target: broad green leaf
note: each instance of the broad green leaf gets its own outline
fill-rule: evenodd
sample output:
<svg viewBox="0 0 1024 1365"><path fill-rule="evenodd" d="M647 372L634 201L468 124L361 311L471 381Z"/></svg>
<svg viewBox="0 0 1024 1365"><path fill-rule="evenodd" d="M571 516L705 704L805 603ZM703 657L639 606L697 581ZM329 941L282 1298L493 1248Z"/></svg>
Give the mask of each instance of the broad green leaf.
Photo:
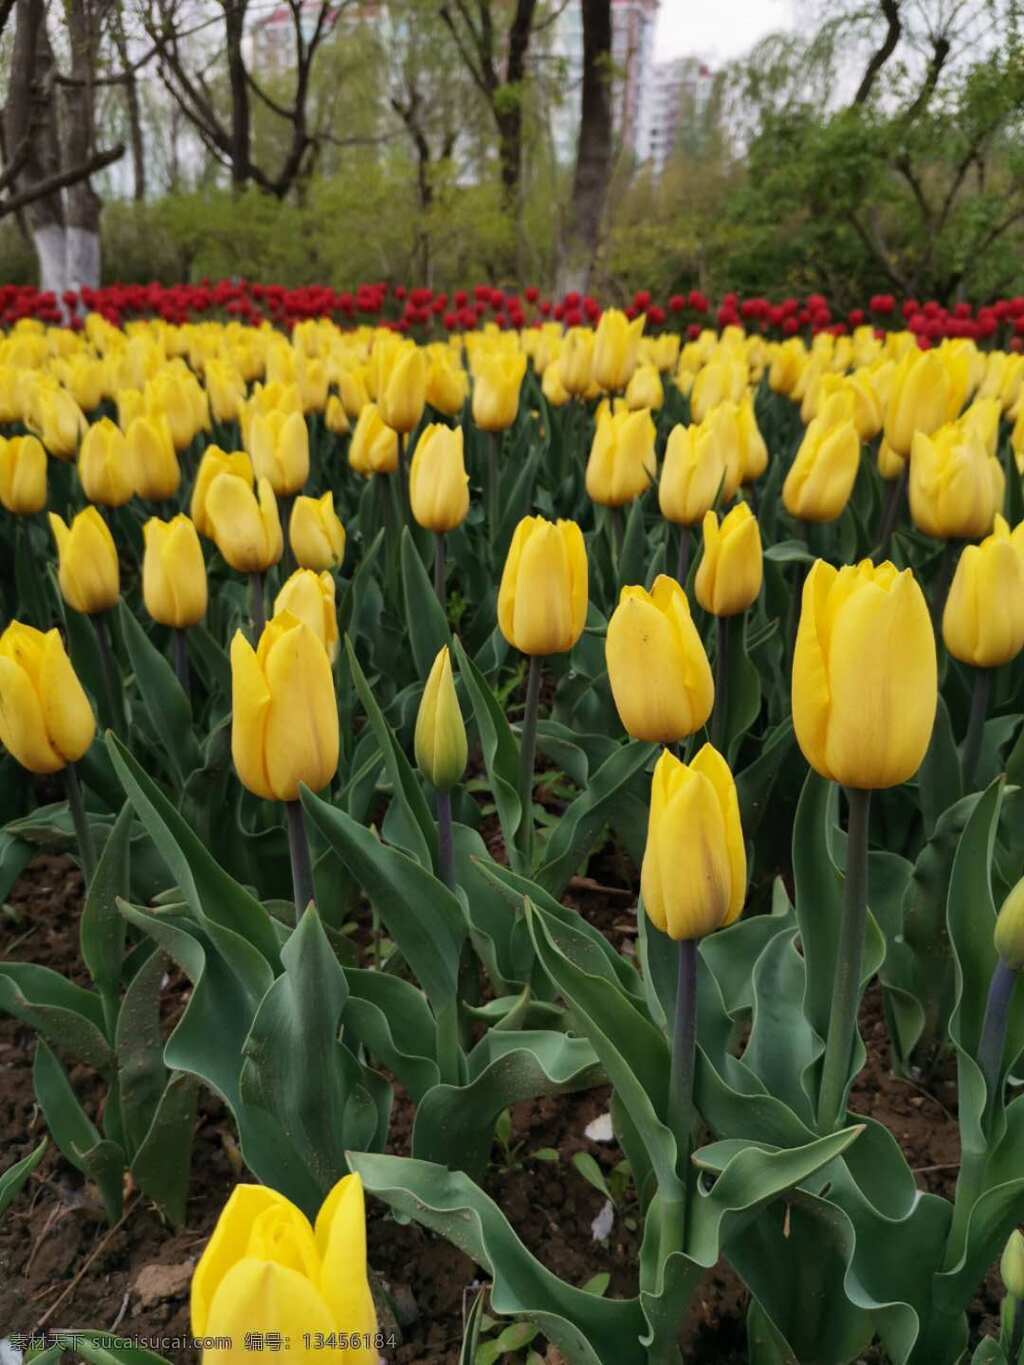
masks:
<svg viewBox="0 0 1024 1365"><path fill-rule="evenodd" d="M179 789L183 786L186 778L201 762L199 748L194 732L191 705L169 661L153 644L123 599L120 605L120 625L136 680L155 732Z"/></svg>
<svg viewBox="0 0 1024 1365"><path fill-rule="evenodd" d="M47 1148L47 1141L44 1137L36 1148L27 1156L0 1173L0 1218L6 1212L41 1161Z"/></svg>
<svg viewBox="0 0 1024 1365"><path fill-rule="evenodd" d="M121 1216L123 1199L122 1180L125 1163L123 1151L114 1143L103 1139L81 1106L59 1061L41 1037L37 1040L33 1074L35 1093L51 1136L66 1159L98 1186L109 1223L114 1224Z"/></svg>
<svg viewBox="0 0 1024 1365"><path fill-rule="evenodd" d="M81 955L99 991L112 1003L116 998L120 982L124 954L125 922L116 907L117 897L127 898L129 894L130 862L130 837L133 814L130 803L125 801L99 858L93 879L88 888L80 923L80 943Z"/></svg>
<svg viewBox="0 0 1024 1365"><path fill-rule="evenodd" d="M29 963L0 962L0 1008L33 1028L63 1050L104 1074L109 1074L113 1065L113 1054L107 1039L102 1005L99 996L76 985L49 968Z"/></svg>
<svg viewBox="0 0 1024 1365"><path fill-rule="evenodd" d="M402 532L400 550L404 601L409 645L417 672L422 682L425 682L439 650L450 643L450 633L444 610L438 599L407 525Z"/></svg>
<svg viewBox="0 0 1024 1365"><path fill-rule="evenodd" d="M482 674L466 653L458 637L453 637L453 646L460 677L468 692L477 726L486 770L497 808L503 836L510 858L515 863L518 858L516 837L523 815L518 789L519 747L504 712Z"/></svg>
<svg viewBox="0 0 1024 1365"><path fill-rule="evenodd" d="M160 1207L174 1226L179 1228L185 1225L198 1086L195 1076L179 1071L171 1075L153 1113L151 1126L131 1163L132 1174L143 1193Z"/></svg>

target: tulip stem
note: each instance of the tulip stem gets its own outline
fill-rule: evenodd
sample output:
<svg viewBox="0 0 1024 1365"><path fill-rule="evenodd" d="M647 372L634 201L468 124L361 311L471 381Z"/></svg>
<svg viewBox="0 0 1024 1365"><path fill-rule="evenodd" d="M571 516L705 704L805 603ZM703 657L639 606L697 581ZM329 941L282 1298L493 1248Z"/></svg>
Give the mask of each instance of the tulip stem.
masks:
<svg viewBox="0 0 1024 1365"><path fill-rule="evenodd" d="M685 588L689 570L691 543L690 527L681 524L678 528L678 538L676 572L676 578L681 587Z"/></svg>
<svg viewBox="0 0 1024 1365"><path fill-rule="evenodd" d="M452 808L450 791L436 791L436 809L438 828L438 872L441 880L449 889L454 890L455 884Z"/></svg>
<svg viewBox="0 0 1024 1365"><path fill-rule="evenodd" d="M1009 1365L1018 1365L1020 1359L1021 1349L1024 1344L1024 1301L1014 1299L1014 1310L1013 1323L1008 1357Z"/></svg>
<svg viewBox="0 0 1024 1365"><path fill-rule="evenodd" d="M696 939L684 939L677 942L677 985L671 1049L671 1069L668 1102L669 1125L677 1141L677 1168L685 1179L688 1166L694 1121L693 1091L696 1041L697 987L697 968L698 944Z"/></svg>
<svg viewBox="0 0 1024 1365"><path fill-rule="evenodd" d="M315 895L310 851L301 802L297 800L285 802L295 907L297 924L311 901L315 901Z"/></svg>
<svg viewBox="0 0 1024 1365"><path fill-rule="evenodd" d="M491 545L496 546L499 514L499 465L498 461L500 434L493 430L489 435L487 448L488 476L487 502L488 532Z"/></svg>
<svg viewBox="0 0 1024 1365"><path fill-rule="evenodd" d="M974 671L974 677L968 727L962 753L962 770L964 790L968 793L974 789L975 774L981 749L984 727L987 716L991 688L992 672L989 668L979 668Z"/></svg>
<svg viewBox="0 0 1024 1365"><path fill-rule="evenodd" d="M889 557L892 537L903 506L909 478L909 459L903 462L903 470L897 479L892 481L884 507L879 529L879 543L873 557L875 564L881 563Z"/></svg>
<svg viewBox="0 0 1024 1365"><path fill-rule="evenodd" d="M87 889L91 886L97 861L96 848L86 814L82 790L75 765L69 762L64 770L69 808L77 842L84 881Z"/></svg>
<svg viewBox="0 0 1024 1365"><path fill-rule="evenodd" d="M848 787L846 793L849 811L843 905L827 1040L818 1101L818 1126L822 1133L833 1132L842 1118L859 1003L861 970L867 915L868 838L871 792Z"/></svg>
<svg viewBox="0 0 1024 1365"><path fill-rule="evenodd" d="M1000 1094L1000 1078L1008 1024L1009 1008L1018 974L1000 956L992 974L978 1049L977 1060L986 1084L985 1120L990 1116Z"/></svg>
<svg viewBox="0 0 1024 1365"><path fill-rule="evenodd" d="M266 617L264 587L264 574L258 570L249 573L249 601L254 647L258 645L266 624Z"/></svg>
<svg viewBox="0 0 1024 1365"><path fill-rule="evenodd" d="M936 636L941 637L943 615L957 561L959 550L958 542L952 538L945 541L932 602L932 617Z"/></svg>
<svg viewBox="0 0 1024 1365"><path fill-rule="evenodd" d="M398 473L400 500L400 509L399 522L400 526L409 523L409 504L407 458L407 447L408 437L406 433L399 432L397 436L398 454Z"/></svg>
<svg viewBox="0 0 1024 1365"><path fill-rule="evenodd" d="M533 792L537 729L541 680L541 659L535 655L530 657L525 708L520 737L520 797L522 813L519 834L520 848L526 868L530 868L532 857L533 827Z"/></svg>
<svg viewBox="0 0 1024 1365"><path fill-rule="evenodd" d="M442 608L446 608L445 579L445 549L444 534L436 533L434 539L434 562L433 577L435 593Z"/></svg>
<svg viewBox="0 0 1024 1365"><path fill-rule="evenodd" d="M723 746L727 743L729 650L730 617L717 616L716 623L715 696L711 721L712 745L721 752L725 752Z"/></svg>
<svg viewBox="0 0 1024 1365"><path fill-rule="evenodd" d="M190 673L187 640L187 635L185 629L173 629L172 642L174 666L176 676L187 698L190 693Z"/></svg>
<svg viewBox="0 0 1024 1365"><path fill-rule="evenodd" d="M281 565L281 571L282 581L288 578L297 566L291 543L291 519L295 501L295 494L286 494L281 499L282 505L283 551Z"/></svg>
<svg viewBox="0 0 1024 1365"><path fill-rule="evenodd" d="M106 724L120 737L124 737L125 721L121 680L113 652L109 621L107 613L98 613L91 617L97 640L101 661L101 677Z"/></svg>

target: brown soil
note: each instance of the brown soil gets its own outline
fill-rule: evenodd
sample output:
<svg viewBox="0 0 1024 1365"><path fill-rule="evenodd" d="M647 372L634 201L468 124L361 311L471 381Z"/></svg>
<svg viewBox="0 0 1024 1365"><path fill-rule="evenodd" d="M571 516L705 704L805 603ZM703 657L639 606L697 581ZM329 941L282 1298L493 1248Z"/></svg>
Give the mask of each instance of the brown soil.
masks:
<svg viewBox="0 0 1024 1365"><path fill-rule="evenodd" d="M233 1185L243 1175L224 1106L207 1094L201 1099L186 1230L174 1233L136 1192L129 1190L124 1219L113 1229L106 1228L96 1194L53 1147L0 1226L0 1335L42 1327L91 1327L143 1338L174 1362L193 1362L194 1353L172 1340L188 1336L187 1278ZM574 1152L589 1151L607 1176L622 1156L615 1144L590 1141L583 1132L590 1121L607 1110L607 1089L516 1106L509 1154L496 1147L486 1187L529 1248L556 1273L579 1286L602 1271L610 1274L609 1296L635 1294L639 1235L635 1209L623 1198L607 1241L595 1242L590 1226L605 1202L570 1163ZM388 1358L402 1365L456 1365L464 1311L478 1270L465 1256L416 1225L399 1225L380 1205L370 1206L369 1261L389 1295L404 1341ZM951 1197L956 1177L955 1084L941 1075L927 1091L896 1079L889 1073L887 1044L879 997L870 994L861 1021L869 1052L868 1066L855 1087L852 1109L873 1114L897 1135L923 1187ZM0 918L0 957L43 964L84 982L76 940L82 881L69 858L40 855L11 892L12 919ZM704 1277L683 1333L686 1359L701 1365L741 1365L745 1360L745 1292L730 1271L722 1265ZM44 1129L32 1097L32 1030L0 1015L0 1166L5 1168L35 1147ZM623 951L632 952L636 925L626 895L634 870L606 853L593 861L593 880L577 880L567 897ZM973 1327L995 1331L1000 1293L994 1270L972 1310ZM92 1074L79 1067L70 1072L76 1091L95 1120L103 1095ZM406 1151L413 1108L399 1095L393 1122L392 1151ZM171 980L165 1003L168 1024L180 1009L186 983ZM543 1147L559 1151L557 1163L532 1156Z"/></svg>

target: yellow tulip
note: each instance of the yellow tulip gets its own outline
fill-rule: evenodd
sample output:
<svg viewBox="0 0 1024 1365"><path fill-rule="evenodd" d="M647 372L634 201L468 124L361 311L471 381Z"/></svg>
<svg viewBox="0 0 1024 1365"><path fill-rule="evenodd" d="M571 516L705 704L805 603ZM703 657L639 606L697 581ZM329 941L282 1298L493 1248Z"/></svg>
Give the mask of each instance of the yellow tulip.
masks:
<svg viewBox="0 0 1024 1365"><path fill-rule="evenodd" d="M690 395L691 413L694 420L701 422L723 403L738 403L748 388L748 370L744 359L723 354L699 371L694 381Z"/></svg>
<svg viewBox="0 0 1024 1365"><path fill-rule="evenodd" d="M134 419L125 433L134 473L136 491L140 498L159 501L171 498L177 490L180 482L180 468L167 417L151 418L142 416Z"/></svg>
<svg viewBox="0 0 1024 1365"><path fill-rule="evenodd" d="M606 506L619 507L633 500L648 487L656 474L655 425L649 410L611 412L606 409L598 414L596 430L586 469L586 491L593 501Z"/></svg>
<svg viewBox="0 0 1024 1365"><path fill-rule="evenodd" d="M594 334L589 328L571 328L566 334L560 359L562 382L567 392L574 397L580 397L586 394L591 386L593 376Z"/></svg>
<svg viewBox="0 0 1024 1365"><path fill-rule="evenodd" d="M497 353L479 357L475 368L472 401L473 421L479 429L487 431L502 431L513 425L518 414L520 391L526 368L526 356L521 353Z"/></svg>
<svg viewBox="0 0 1024 1365"><path fill-rule="evenodd" d="M272 617L265 626L255 651L241 631L237 631L231 645L232 687L232 755L242 785L259 797L287 802L297 800L301 782L317 792L328 784L337 770L339 751L338 713L330 661L322 641L305 622L287 610Z"/></svg>
<svg viewBox="0 0 1024 1365"><path fill-rule="evenodd" d="M332 663L338 653L339 639L334 580L329 572L317 573L310 569L297 569L284 583L274 600L274 616L280 616L287 612L308 626L322 643Z"/></svg>
<svg viewBox="0 0 1024 1365"><path fill-rule="evenodd" d="M174 451L179 453L187 448L195 436L201 424L199 406L193 389L194 377L187 372L169 367L147 382L145 394L146 406L151 418L158 421L162 418L166 420ZM199 402L205 402L200 391Z"/></svg>
<svg viewBox="0 0 1024 1365"><path fill-rule="evenodd" d="M837 519L845 508L852 492L859 468L860 454L860 441L852 419L830 427L824 419L816 418L809 425L783 486L783 503L790 514L804 521L826 522Z"/></svg>
<svg viewBox="0 0 1024 1365"><path fill-rule="evenodd" d="M749 394L738 404L737 419L740 453L741 483L748 484L757 480L767 468L768 458L767 446L757 424L752 396Z"/></svg>
<svg viewBox="0 0 1024 1365"><path fill-rule="evenodd" d="M325 414L325 427L335 435L344 435L349 433L351 429L349 419L343 403L339 396L332 393L327 400Z"/></svg>
<svg viewBox="0 0 1024 1365"><path fill-rule="evenodd" d="M806 349L800 338L794 337L779 344L773 353L769 373L769 385L773 392L791 395L796 384L808 360Z"/></svg>
<svg viewBox="0 0 1024 1365"><path fill-rule="evenodd" d="M727 472L720 443L715 441L705 427L676 425L669 435L659 486L659 504L662 515L669 521L688 526L700 521L713 504Z"/></svg>
<svg viewBox="0 0 1024 1365"><path fill-rule="evenodd" d="M199 622L205 614L207 603L207 577L202 551L196 530L190 519L183 515L177 515L167 522L152 517L144 524L143 597L148 614L160 624L177 629L185 629Z"/></svg>
<svg viewBox="0 0 1024 1365"><path fill-rule="evenodd" d="M360 413L350 442L348 456L350 466L361 475L392 473L398 468L398 437L396 431L384 423L379 409L376 404L367 402Z"/></svg>
<svg viewBox="0 0 1024 1365"><path fill-rule="evenodd" d="M627 387L625 397L627 405L631 410L660 410L664 401L664 390L658 370L653 364L637 365Z"/></svg>
<svg viewBox="0 0 1024 1365"><path fill-rule="evenodd" d="M417 716L414 740L414 748L417 766L434 789L442 792L447 791L459 781L465 770L468 758L466 730L455 689L448 646L443 646L437 654L426 683Z"/></svg>
<svg viewBox="0 0 1024 1365"><path fill-rule="evenodd" d="M203 1365L252 1365L244 1341L252 1335L278 1334L291 1342L281 1359L294 1362L323 1357L325 1365L377 1365L378 1351L371 1345L378 1324L367 1276L364 1198L360 1177L350 1173L335 1186L323 1204L313 1226L291 1202L268 1186L238 1185L231 1194L194 1273L191 1290L191 1330L194 1337L230 1340L231 1346L203 1349ZM304 1336L337 1337L342 1333L363 1343L350 1349L306 1352L303 1347Z"/></svg>
<svg viewBox="0 0 1024 1365"><path fill-rule="evenodd" d="M566 405L572 397L564 383L564 374L561 358L550 361L544 370L542 380L542 392L549 405L557 408Z"/></svg>
<svg viewBox="0 0 1024 1365"><path fill-rule="evenodd" d="M58 580L63 599L75 610L91 615L106 611L116 604L119 594L119 567L117 553L110 531L97 509L91 506L76 514L69 529L60 516L50 512L49 523L57 546L59 561Z"/></svg>
<svg viewBox="0 0 1024 1365"><path fill-rule="evenodd" d="M641 887L644 909L653 924L675 941L697 939L735 922L742 912L746 891L746 855L735 783L725 758L709 744L705 744L688 766L665 749L654 770L647 838L641 873Z"/></svg>
<svg viewBox="0 0 1024 1365"><path fill-rule="evenodd" d="M621 310L607 309L601 315L594 338L592 364L592 377L600 388L613 393L625 390L636 367L639 346L645 322L643 313L631 322Z"/></svg>
<svg viewBox="0 0 1024 1365"><path fill-rule="evenodd" d="M327 403L328 377L326 366L320 359L308 358L298 367L297 380L302 409L305 414L323 411Z"/></svg>
<svg viewBox="0 0 1024 1365"><path fill-rule="evenodd" d="M407 434L415 428L421 418L426 400L426 364L422 350L410 342L403 344L394 357L386 373L383 385L378 388L377 399L383 421L396 432Z"/></svg>
<svg viewBox="0 0 1024 1365"><path fill-rule="evenodd" d="M454 417L461 413L468 393L468 377L464 369L451 358L436 354L431 359L427 373L426 388L426 401L437 411L447 416Z"/></svg>
<svg viewBox="0 0 1024 1365"><path fill-rule="evenodd" d="M300 491L308 479L310 464L308 430L305 419L300 411L273 411L264 415L258 414L253 417L250 429L248 445L256 476L267 478L277 496L290 496Z"/></svg>
<svg viewBox="0 0 1024 1365"><path fill-rule="evenodd" d="M993 942L999 956L1015 973L1024 969L1024 877L1011 888L998 913L993 934ZM1018 1298L1024 1298L1024 1242L1019 1231L1014 1231L1003 1254L1000 1271L1005 1287Z"/></svg>
<svg viewBox="0 0 1024 1365"><path fill-rule="evenodd" d="M707 511L703 521L703 554L694 585L698 600L703 608L715 616L726 617L742 613L756 600L761 588L763 573L762 549L759 525L747 504L741 501L725 516L720 525L715 511Z"/></svg>
<svg viewBox="0 0 1024 1365"><path fill-rule="evenodd" d="M582 634L588 609L588 566L582 532L576 522L561 520L554 524L537 515L522 518L513 535L499 587L497 613L502 636L514 647L529 655L547 655L571 650Z"/></svg>
<svg viewBox="0 0 1024 1365"><path fill-rule="evenodd" d="M1024 559L1014 544L1007 523L997 515L995 531L978 545L968 545L960 556L947 599L942 620L943 636L948 652L961 662L980 668L996 668L1014 659L1024 646Z"/></svg>
<svg viewBox="0 0 1024 1365"><path fill-rule="evenodd" d="M289 541L297 564L302 568L321 572L338 567L344 559L346 538L344 529L334 509L333 494L328 491L318 499L305 496L297 497L293 506L289 526Z"/></svg>
<svg viewBox="0 0 1024 1365"><path fill-rule="evenodd" d="M63 362L60 371L61 380L83 413L90 413L98 406L104 395L104 370L101 362L85 356L78 356Z"/></svg>
<svg viewBox="0 0 1024 1365"><path fill-rule="evenodd" d="M670 374L675 368L679 358L681 341L678 334L666 332L650 339L650 361L661 374Z"/></svg>
<svg viewBox="0 0 1024 1365"><path fill-rule="evenodd" d="M993 458L997 457L1001 410L998 400L993 398L979 398L963 413L959 424L964 431L976 432L989 456Z"/></svg>
<svg viewBox="0 0 1024 1365"><path fill-rule="evenodd" d="M243 451L228 453L213 445L207 447L201 459L196 475L191 498L190 511L191 518L199 534L209 539L214 539L213 529L206 511L206 501L209 488L215 478L223 472L238 476L251 487L255 478L249 456Z"/></svg>
<svg viewBox="0 0 1024 1365"><path fill-rule="evenodd" d="M341 369L338 378L339 395L349 418L357 421L363 409L370 400L362 370L354 368Z"/></svg>
<svg viewBox="0 0 1024 1365"><path fill-rule="evenodd" d="M708 720L714 700L714 686L710 667L701 639L693 622L685 593L674 578L659 574L650 592L639 586L625 586L608 624L605 653L611 690L621 722L630 736L643 741L675 742L699 730Z"/></svg>
<svg viewBox="0 0 1024 1365"><path fill-rule="evenodd" d="M279 561L283 550L283 538L276 498L268 481L262 478L258 482L258 497L244 477L230 473L220 473L212 481L207 492L205 510L215 543L227 563L237 571L246 573L263 572Z"/></svg>
<svg viewBox="0 0 1024 1365"><path fill-rule="evenodd" d="M731 401L723 401L712 409L700 425L700 430L716 448L725 471L721 496L724 503L730 502L739 488L743 473L744 448L742 444L739 411L737 404Z"/></svg>
<svg viewBox="0 0 1024 1365"><path fill-rule="evenodd" d="M134 463L126 438L118 426L106 417L89 427L82 441L78 459L78 474L85 495L91 502L114 508L122 506L129 501L135 492Z"/></svg>
<svg viewBox="0 0 1024 1365"><path fill-rule="evenodd" d="M792 674L792 711L796 735L807 762L821 775L851 788L880 789L898 785L913 776L922 762L931 738L937 701L937 668L934 635L925 599L909 568L899 573L889 561L875 567L869 560L838 570L819 559L805 580Z"/></svg>
<svg viewBox="0 0 1024 1365"><path fill-rule="evenodd" d="M7 439L0 438L0 503L8 512L18 515L33 515L46 506L47 492L47 454L37 437L29 435Z"/></svg>
<svg viewBox="0 0 1024 1365"><path fill-rule="evenodd" d="M950 385L946 367L935 351L907 353L893 378L884 424L885 437L892 449L898 454L905 456L910 453L915 433L933 434L947 419Z"/></svg>
<svg viewBox="0 0 1024 1365"><path fill-rule="evenodd" d="M464 441L462 428L450 428L442 424L432 424L422 431L412 457L409 478L409 495L412 514L419 525L438 534L449 532L461 524L467 515L469 506L468 476L464 463Z"/></svg>
<svg viewBox="0 0 1024 1365"><path fill-rule="evenodd" d="M1002 510L1006 478L998 461L988 456L978 431L964 428L962 424L948 424L930 437L920 432L915 435L910 465L909 496L911 515L915 526L926 534L941 538L975 539L991 532L995 514Z"/></svg>
<svg viewBox="0 0 1024 1365"><path fill-rule="evenodd" d="M53 773L80 759L90 747L96 731L93 711L55 628L45 633L13 620L0 637L0 742L26 770L41 774Z"/></svg>
<svg viewBox="0 0 1024 1365"><path fill-rule="evenodd" d="M205 368L205 382L211 410L216 420L221 423L225 423L238 420L245 397L245 383L243 377L234 367L222 362L210 361Z"/></svg>
<svg viewBox="0 0 1024 1365"><path fill-rule="evenodd" d="M69 460L74 457L87 426L84 415L71 394L51 381L51 385L39 391L35 404L35 418L30 425L49 453L58 459Z"/></svg>
<svg viewBox="0 0 1024 1365"><path fill-rule="evenodd" d="M893 452L883 436L878 448L877 462L879 473L883 480L892 481L902 477L907 468L907 460Z"/></svg>

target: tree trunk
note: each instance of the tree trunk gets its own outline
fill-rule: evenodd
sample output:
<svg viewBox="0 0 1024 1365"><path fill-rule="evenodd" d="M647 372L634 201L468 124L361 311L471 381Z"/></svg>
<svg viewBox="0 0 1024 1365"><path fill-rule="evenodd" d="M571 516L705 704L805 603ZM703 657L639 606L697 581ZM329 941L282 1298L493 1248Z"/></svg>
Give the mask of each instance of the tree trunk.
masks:
<svg viewBox="0 0 1024 1365"><path fill-rule="evenodd" d="M144 202L146 195L146 172L145 153L138 85L131 63L127 41L125 34L123 10L119 3L114 16L113 35L119 59L124 70L125 105L128 118L133 177L133 197L136 202Z"/></svg>
<svg viewBox="0 0 1024 1365"><path fill-rule="evenodd" d="M62 169L56 116L55 69L53 54L46 28L44 0L17 0L15 31L10 71L10 86L4 117L7 157L14 159L25 145L28 155L11 189L24 192ZM41 289L60 296L66 287L66 243L64 208L60 191L35 199L24 211L24 220L37 255Z"/></svg>
<svg viewBox="0 0 1024 1365"><path fill-rule="evenodd" d="M230 153L232 186L237 191L244 187L250 177L250 114L248 84L242 45L243 41L247 0L235 0L235 3L225 5L225 28L226 50L231 100L231 146Z"/></svg>
<svg viewBox="0 0 1024 1365"><path fill-rule="evenodd" d="M85 164L95 151L95 83L99 33L98 13L83 0L69 0L64 9L69 34L71 83L63 90L66 129L64 141L64 162L69 165ZM68 288L79 290L83 287L98 288L100 281L100 199L87 177L68 187L66 194L66 275Z"/></svg>
<svg viewBox="0 0 1024 1365"><path fill-rule="evenodd" d="M611 0L582 0L583 36L584 41L581 114L576 161L570 198L567 210L559 288L562 294L572 289L586 293L599 243L612 166L612 121L611 79L612 33Z"/></svg>

